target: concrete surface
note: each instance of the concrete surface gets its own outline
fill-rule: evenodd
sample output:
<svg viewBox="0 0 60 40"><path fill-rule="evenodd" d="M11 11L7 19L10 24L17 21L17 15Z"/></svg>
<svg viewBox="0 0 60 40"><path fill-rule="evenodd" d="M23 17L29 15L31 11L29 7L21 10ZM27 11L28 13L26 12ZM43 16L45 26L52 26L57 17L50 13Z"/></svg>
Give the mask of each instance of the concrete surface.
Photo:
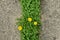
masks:
<svg viewBox="0 0 60 40"><path fill-rule="evenodd" d="M42 14L42 20L43 24L42 29L42 35L41 36L42 40L60 40L60 0L41 0L41 4Z"/></svg>
<svg viewBox="0 0 60 40"><path fill-rule="evenodd" d="M0 40L20 40L20 35L19 37L20 34L18 30L17 29L16 22L16 18L20 17L20 12L21 14L20 8L20 4L18 0L0 0Z"/></svg>

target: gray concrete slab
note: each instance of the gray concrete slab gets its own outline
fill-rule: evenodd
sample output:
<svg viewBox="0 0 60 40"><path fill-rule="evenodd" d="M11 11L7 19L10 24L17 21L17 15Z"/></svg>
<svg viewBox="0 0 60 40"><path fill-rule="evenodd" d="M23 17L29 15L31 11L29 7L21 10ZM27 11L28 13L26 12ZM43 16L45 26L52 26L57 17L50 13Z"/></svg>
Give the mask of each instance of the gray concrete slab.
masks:
<svg viewBox="0 0 60 40"><path fill-rule="evenodd" d="M21 10L20 5L20 4L18 0L0 0L0 40L20 40L20 34L18 30L17 29L16 22L16 18L20 17L20 12L21 14L20 8Z"/></svg>
<svg viewBox="0 0 60 40"><path fill-rule="evenodd" d="M42 40L60 40L60 0L41 0L41 4L42 14L42 23L43 21L42 30L42 35L41 36Z"/></svg>

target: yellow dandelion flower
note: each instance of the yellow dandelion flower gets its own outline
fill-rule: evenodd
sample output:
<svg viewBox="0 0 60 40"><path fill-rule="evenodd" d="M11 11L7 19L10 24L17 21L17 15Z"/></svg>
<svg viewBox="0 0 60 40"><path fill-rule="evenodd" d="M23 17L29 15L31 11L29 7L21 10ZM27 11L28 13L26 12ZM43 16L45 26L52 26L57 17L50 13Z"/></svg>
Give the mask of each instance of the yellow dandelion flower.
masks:
<svg viewBox="0 0 60 40"><path fill-rule="evenodd" d="M28 21L31 22L32 20L32 18L28 18Z"/></svg>
<svg viewBox="0 0 60 40"><path fill-rule="evenodd" d="M34 25L37 25L39 23L35 22L34 21Z"/></svg>
<svg viewBox="0 0 60 40"><path fill-rule="evenodd" d="M18 26L18 29L19 31L22 30L22 26Z"/></svg>

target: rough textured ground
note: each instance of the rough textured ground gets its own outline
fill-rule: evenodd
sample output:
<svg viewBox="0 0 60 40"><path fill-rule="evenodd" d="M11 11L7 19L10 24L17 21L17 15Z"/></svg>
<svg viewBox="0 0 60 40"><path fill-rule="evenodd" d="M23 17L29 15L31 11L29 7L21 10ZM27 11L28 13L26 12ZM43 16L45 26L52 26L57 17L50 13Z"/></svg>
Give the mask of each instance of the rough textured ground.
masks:
<svg viewBox="0 0 60 40"><path fill-rule="evenodd" d="M60 0L41 0L41 4L42 14L42 20L43 24L42 29L43 30L42 35L42 40L60 40Z"/></svg>
<svg viewBox="0 0 60 40"><path fill-rule="evenodd" d="M20 5L18 1L19 0L0 0L0 40L20 40L20 36L18 35L20 35L18 29L17 31L17 27L15 23L16 23L16 20L15 19L20 16L21 11L20 10L20 6L18 5ZM41 4L42 16L42 23L43 21L42 31L43 31L41 36L42 40L60 40L60 0L41 0Z"/></svg>
<svg viewBox="0 0 60 40"><path fill-rule="evenodd" d="M18 0L0 0L0 40L20 40L20 36L18 35L20 35L18 29L17 31L17 27L15 23L16 23L16 18L18 18L19 17L21 12L20 9L20 4Z"/></svg>

